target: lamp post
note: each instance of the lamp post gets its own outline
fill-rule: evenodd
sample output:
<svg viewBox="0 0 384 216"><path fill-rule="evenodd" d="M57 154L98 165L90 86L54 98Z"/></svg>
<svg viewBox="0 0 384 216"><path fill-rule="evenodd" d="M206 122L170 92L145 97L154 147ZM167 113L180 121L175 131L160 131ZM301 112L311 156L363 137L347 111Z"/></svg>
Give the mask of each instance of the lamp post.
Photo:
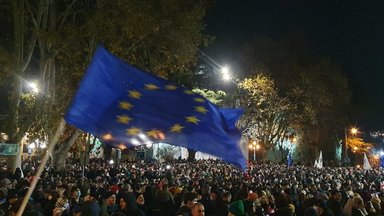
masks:
<svg viewBox="0 0 384 216"><path fill-rule="evenodd" d="M348 134L346 128L345 130L345 137L343 156L344 162L347 162L349 160L348 155L348 143L347 145L348 139ZM352 127L349 131L352 135L356 135L358 133L358 129L354 127Z"/></svg>
<svg viewBox="0 0 384 216"><path fill-rule="evenodd" d="M253 149L253 160L256 161L256 151L260 149L260 145L256 143L258 142L254 141L249 145L249 149Z"/></svg>

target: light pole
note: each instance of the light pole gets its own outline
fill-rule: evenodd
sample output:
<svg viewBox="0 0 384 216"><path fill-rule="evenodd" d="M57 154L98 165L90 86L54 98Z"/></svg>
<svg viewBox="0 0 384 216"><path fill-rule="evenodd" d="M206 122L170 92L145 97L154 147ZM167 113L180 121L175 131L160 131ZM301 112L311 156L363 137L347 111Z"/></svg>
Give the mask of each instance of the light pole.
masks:
<svg viewBox="0 0 384 216"><path fill-rule="evenodd" d="M260 149L260 145L256 143L258 142L254 141L249 145L249 149L253 149L253 160L256 161L256 151L258 151Z"/></svg>
<svg viewBox="0 0 384 216"><path fill-rule="evenodd" d="M348 157L348 133L346 127L345 130L345 139L343 153L344 162L348 162L349 158ZM358 129L354 127L352 127L349 131L352 135L356 135L358 133Z"/></svg>

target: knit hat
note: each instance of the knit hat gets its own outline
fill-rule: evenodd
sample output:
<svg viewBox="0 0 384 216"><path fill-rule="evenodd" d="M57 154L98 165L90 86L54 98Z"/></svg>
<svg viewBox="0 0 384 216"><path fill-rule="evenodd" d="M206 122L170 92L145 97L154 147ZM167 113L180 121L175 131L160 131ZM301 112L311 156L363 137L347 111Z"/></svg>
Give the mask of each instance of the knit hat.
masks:
<svg viewBox="0 0 384 216"><path fill-rule="evenodd" d="M256 201L258 199L258 195L255 193L249 193L248 196L247 200L248 199L250 201Z"/></svg>
<svg viewBox="0 0 384 216"><path fill-rule="evenodd" d="M240 200L235 202L234 202L229 205L228 211L236 216L243 216L245 215L244 204L242 200Z"/></svg>
<svg viewBox="0 0 384 216"><path fill-rule="evenodd" d="M3 178L0 182L0 187L7 187L10 183L11 185L11 181L7 178Z"/></svg>

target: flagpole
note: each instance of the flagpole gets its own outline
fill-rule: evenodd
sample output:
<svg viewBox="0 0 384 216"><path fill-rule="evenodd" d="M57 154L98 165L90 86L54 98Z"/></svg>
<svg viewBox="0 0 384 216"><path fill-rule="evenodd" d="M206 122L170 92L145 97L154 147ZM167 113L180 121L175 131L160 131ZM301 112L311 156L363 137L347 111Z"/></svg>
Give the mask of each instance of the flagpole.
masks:
<svg viewBox="0 0 384 216"><path fill-rule="evenodd" d="M43 158L30 186L25 196L24 197L20 207L16 215L17 216L22 216L28 201L33 192L42 173L48 161L49 157L58 141L65 127L66 123L64 119L61 119L59 126L56 131L54 136Z"/></svg>

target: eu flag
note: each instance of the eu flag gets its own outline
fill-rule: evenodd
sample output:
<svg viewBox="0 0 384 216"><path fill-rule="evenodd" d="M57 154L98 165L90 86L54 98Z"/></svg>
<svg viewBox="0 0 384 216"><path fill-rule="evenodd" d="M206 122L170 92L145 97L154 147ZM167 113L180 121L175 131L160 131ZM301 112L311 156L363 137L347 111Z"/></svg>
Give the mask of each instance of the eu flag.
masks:
<svg viewBox="0 0 384 216"><path fill-rule="evenodd" d="M239 146L240 134L236 129L235 124L242 114L242 109L220 109L199 94L132 66L108 52L105 48L99 47L92 60L68 111L65 117L67 123L71 124L98 137L108 144L117 147L131 147L160 142L168 143L172 145L181 146L213 155L233 164L245 169L245 159Z"/></svg>

